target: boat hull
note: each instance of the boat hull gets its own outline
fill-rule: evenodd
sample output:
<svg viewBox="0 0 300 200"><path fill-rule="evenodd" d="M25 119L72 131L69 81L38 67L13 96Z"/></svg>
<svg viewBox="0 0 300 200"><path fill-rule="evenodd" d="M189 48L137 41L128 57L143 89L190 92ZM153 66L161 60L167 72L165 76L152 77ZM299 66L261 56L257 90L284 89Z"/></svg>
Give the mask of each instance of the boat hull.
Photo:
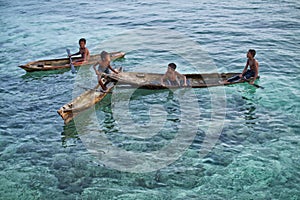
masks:
<svg viewBox="0 0 300 200"><path fill-rule="evenodd" d="M161 79L163 74L150 73L130 72L123 72L118 75L119 76L111 75L110 74L110 78L115 79L119 85L126 84L130 86L135 87L146 89L152 89L175 88L180 88L184 87L195 88L202 88L218 86L234 84L241 83L245 82L245 80L240 80L235 82L229 83L223 83L223 81L228 79L241 73L221 73L199 74L185 74L187 81L187 86L177 85L172 85L167 82L164 83L164 87L161 83Z"/></svg>
<svg viewBox="0 0 300 200"><path fill-rule="evenodd" d="M69 58L63 58L59 59L41 60L30 62L24 65L20 65L19 67L27 71L27 72L42 71L59 70L71 68ZM101 54L91 55L89 61L84 63L76 62L76 61L81 58L79 57L72 58L74 63L75 68L76 67L87 66L94 64L98 61L100 60L100 55ZM113 52L109 53L111 57L111 60L114 60L125 57L125 52Z"/></svg>
<svg viewBox="0 0 300 200"><path fill-rule="evenodd" d="M76 117L76 116L92 107L94 105L101 101L103 99L104 99L107 94L111 92L117 82L114 80L109 79L111 78L106 78L105 82L103 83L106 85L107 89L105 92L100 89L102 88L98 85L92 89L88 89L83 93L79 96L74 99L70 102L61 107L57 112L62 118L64 120L65 124L67 124ZM118 71L122 71L122 68L119 68Z"/></svg>

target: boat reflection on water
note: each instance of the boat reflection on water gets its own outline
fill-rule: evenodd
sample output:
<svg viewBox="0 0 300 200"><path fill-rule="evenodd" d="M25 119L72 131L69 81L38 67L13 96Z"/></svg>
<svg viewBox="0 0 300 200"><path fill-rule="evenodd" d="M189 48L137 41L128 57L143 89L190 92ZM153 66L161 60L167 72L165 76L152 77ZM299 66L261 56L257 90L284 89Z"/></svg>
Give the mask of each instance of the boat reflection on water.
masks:
<svg viewBox="0 0 300 200"><path fill-rule="evenodd" d="M244 115L245 123L245 124L247 127L252 129L255 124L257 123L258 119L258 115L256 115L256 111L257 107L256 107L259 101L259 99L256 95L256 92L257 88L250 86L249 86L245 88L243 93L242 95L242 99L244 99L244 106L242 107Z"/></svg>

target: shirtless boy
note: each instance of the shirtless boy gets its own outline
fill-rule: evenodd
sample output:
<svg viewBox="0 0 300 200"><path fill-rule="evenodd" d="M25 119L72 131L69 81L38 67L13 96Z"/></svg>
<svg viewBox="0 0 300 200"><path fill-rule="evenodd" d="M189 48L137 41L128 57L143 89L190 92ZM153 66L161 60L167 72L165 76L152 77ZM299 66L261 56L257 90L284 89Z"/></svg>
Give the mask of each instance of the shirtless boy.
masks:
<svg viewBox="0 0 300 200"><path fill-rule="evenodd" d="M99 61L93 65L93 67L98 77L98 83L99 83L103 90L107 90L106 86L104 84L101 79L102 77L102 73L110 74L109 73L109 69L115 73L118 74L118 72L111 67L110 62L111 61L110 54L105 51L102 51L100 55L100 61ZM98 69L96 69L96 66L99 65Z"/></svg>
<svg viewBox="0 0 300 200"><path fill-rule="evenodd" d="M161 85L164 86L165 86L164 81L167 80L170 82L170 85L175 86L179 86L181 85L180 80L181 79L185 80L183 86L187 86L187 81L185 76L176 71L176 64L172 63L170 63L169 65L168 63L168 68L166 73L165 73L161 79Z"/></svg>
<svg viewBox="0 0 300 200"><path fill-rule="evenodd" d="M259 70L259 64L255 58L256 52L254 49L249 49L247 53L247 58L248 58L245 66L243 71L240 75L236 76L233 77L226 80L222 82L224 84L234 82L239 80L243 78L247 80L253 77L253 81L252 79L249 83L253 85L258 76ZM250 66L250 69L248 69L248 66Z"/></svg>
<svg viewBox="0 0 300 200"><path fill-rule="evenodd" d="M90 57L90 54L88 48L85 47L86 43L86 39L85 38L81 38L79 41L79 45L80 47L78 52L74 54L69 55L69 57L71 57L77 55L81 55L81 58L75 61L76 63L80 63L84 64L83 63L88 61Z"/></svg>

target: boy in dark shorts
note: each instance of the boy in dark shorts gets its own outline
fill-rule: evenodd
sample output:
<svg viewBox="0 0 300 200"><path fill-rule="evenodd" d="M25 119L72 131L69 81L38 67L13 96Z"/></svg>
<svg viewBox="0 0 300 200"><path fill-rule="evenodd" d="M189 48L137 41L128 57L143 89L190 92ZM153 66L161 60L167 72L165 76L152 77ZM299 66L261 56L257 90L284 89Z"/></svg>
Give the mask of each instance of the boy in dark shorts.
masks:
<svg viewBox="0 0 300 200"><path fill-rule="evenodd" d="M184 80L183 86L187 86L187 81L185 76L176 71L176 64L172 63L170 63L169 65L168 63L168 68L166 73L162 76L161 81L161 85L164 86L165 86L164 81L167 80L170 84L168 85L173 86L181 86L180 80Z"/></svg>
<svg viewBox="0 0 300 200"><path fill-rule="evenodd" d="M255 58L256 52L254 49L249 49L249 51L247 53L247 58L248 58L244 69L242 73L240 75L232 77L222 82L219 82L225 84L234 82L238 81L242 78L247 80L248 79L252 78L254 79L249 82L250 84L254 84L254 83L258 76L259 68L259 64ZM250 66L250 69L248 69L248 66Z"/></svg>
<svg viewBox="0 0 300 200"><path fill-rule="evenodd" d="M102 51L100 55L100 61L99 61L93 65L93 67L98 77L98 82L104 91L107 90L106 86L104 84L101 79L102 77L102 73L110 74L108 73L110 72L109 70L113 71L116 75L117 74L119 73L111 67L110 62L111 61L110 54L105 51ZM98 69L96 69L96 66L99 65Z"/></svg>
<svg viewBox="0 0 300 200"><path fill-rule="evenodd" d="M84 64L84 62L88 62L89 58L90 58L90 54L88 48L85 47L86 43L86 39L85 38L81 38L79 41L79 45L80 47L78 52L74 54L69 55L69 57L71 57L77 55L81 55L81 58L75 61L76 63L80 63Z"/></svg>

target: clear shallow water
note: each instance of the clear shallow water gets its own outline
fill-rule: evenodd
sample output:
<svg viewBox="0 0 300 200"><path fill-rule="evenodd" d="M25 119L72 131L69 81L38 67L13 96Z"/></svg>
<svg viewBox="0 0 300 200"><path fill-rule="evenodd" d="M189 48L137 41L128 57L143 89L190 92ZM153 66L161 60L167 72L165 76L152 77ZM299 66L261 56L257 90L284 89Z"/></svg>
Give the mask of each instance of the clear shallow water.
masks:
<svg viewBox="0 0 300 200"><path fill-rule="evenodd" d="M0 55L1 100L0 131L1 135L0 146L0 199L7 199L191 199L299 199L299 128L299 95L299 12L300 6L298 1L282 1L275 3L268 1L238 1L220 2L206 1L176 2L160 1L145 2L137 1L88 1L75 4L71 1L49 1L41 3L37 1L21 1L1 2ZM65 57L65 48L77 49L77 40L81 37L86 37L88 41L87 45L93 53L101 50L100 42L126 30L139 28L143 26L168 28L180 32L198 43L206 50L220 72L239 71L244 67L246 50L255 47L260 65L261 78L257 83L265 87L264 91L245 84L224 88L227 98L224 128L214 149L204 158L199 158L199 153L205 133L205 126L210 118L210 92L205 89L195 91L201 110L201 120L195 139L191 145L177 161L158 171L146 173L127 173L108 168L98 163L87 150L73 124L66 126L56 112L58 108L71 100L75 77L69 72L41 73L27 74L16 66L32 60L47 58ZM113 140L115 145L128 150L144 151L157 149L171 141L176 133L176 122L181 113L173 110L178 104L177 98L167 98L168 92L151 93L138 91L139 95L132 97L131 108L135 116L141 116L133 119L142 125L147 122L149 105L159 103L169 112L164 130L150 140L140 141L125 137L118 129L109 106L109 99L95 107L101 134L105 133ZM131 71L152 65L166 65L169 61L164 62L167 55L163 53L153 52L149 50L130 52L125 59L115 63L116 66L125 66L126 70ZM184 66L184 60L171 54L169 59L179 64L181 72L193 72L189 66ZM90 132L100 131L91 127ZM113 50L124 50L124 46Z"/></svg>

